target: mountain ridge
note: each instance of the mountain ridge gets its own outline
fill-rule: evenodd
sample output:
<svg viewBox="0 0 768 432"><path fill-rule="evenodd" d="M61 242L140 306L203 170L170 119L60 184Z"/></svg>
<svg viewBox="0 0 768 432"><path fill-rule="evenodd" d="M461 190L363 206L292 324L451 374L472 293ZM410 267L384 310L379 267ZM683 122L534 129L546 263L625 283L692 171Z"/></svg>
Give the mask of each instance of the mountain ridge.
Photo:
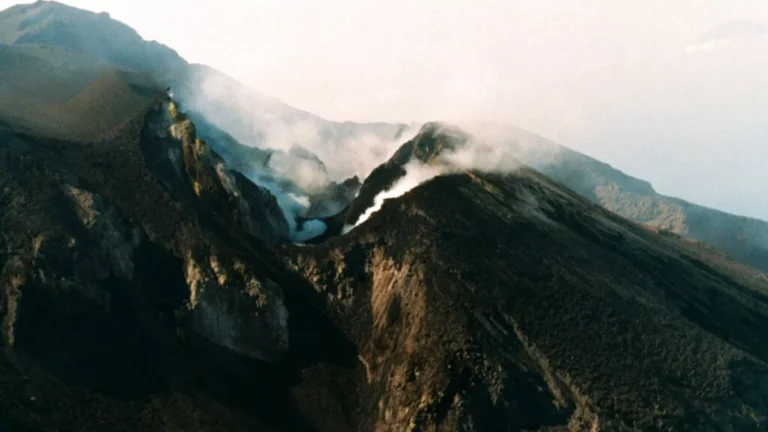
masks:
<svg viewBox="0 0 768 432"><path fill-rule="evenodd" d="M19 51L28 58L41 58L50 65L8 70L8 62L0 61L0 95L7 101L15 101L14 96L3 92L2 82L24 87L26 77L32 77L63 62L81 63L61 85L44 87L46 94L64 91L73 94L86 83L96 79L109 68L136 66L115 55L105 55L106 60L96 58L92 54L114 50L108 29L113 25L120 27L118 33L131 37L131 45L151 67L155 79L177 91L178 97L188 110L195 110L220 129L226 130L236 140L249 146L270 147L287 150L294 144L302 145L328 164L329 159L339 159L339 163L327 167L329 179L339 183L354 176L364 177L400 146L398 140L407 138L414 125L371 123L367 124L327 122L319 116L279 103L278 99L265 96L206 66L188 65L171 49L142 48L146 42L137 33L126 30L126 24L116 23L106 15L77 10L58 3L40 2L12 7L0 14L0 43L15 42L1 51ZM490 135L491 142L498 141L512 149L515 156L610 210L635 221L711 244L737 259L768 272L768 223L701 206L658 194L648 182L625 174L608 165L514 126L483 123L476 136ZM66 34L81 34L90 25L99 36L93 41L106 44L97 49L90 44L79 46L79 38L37 39L69 48L60 48L18 43L18 26L24 19L37 17L42 11L51 10L34 25L27 25L22 31L32 34L52 22L69 29ZM32 106L26 101L22 104L6 103L0 110L4 121L18 126L34 124L39 112L46 112L46 105ZM246 172L259 167L261 156L239 150L236 144L229 144L238 156L240 169ZM198 98L192 91L206 82L221 88L210 97ZM46 79L34 79L25 94L33 95L38 82L56 83L49 73ZM369 149L368 163L360 168L357 154L361 147ZM158 52L163 52L168 61L158 57ZM467 129L474 134L477 127ZM73 60L78 55L89 56ZM27 42L36 40L30 36Z"/></svg>
<svg viewBox="0 0 768 432"><path fill-rule="evenodd" d="M75 142L19 133L12 127L0 131L0 333L1 426L34 432L70 428L101 431L164 430L301 432L507 430L516 431L721 430L729 426L758 432L768 416L768 355L761 336L768 321L768 287L751 278L751 269L704 252L676 237L663 237L607 211L533 169L522 166L506 175L465 171L435 177L398 198L385 201L379 211L349 233L316 245L300 246L278 241L285 231L275 197L232 171L162 86L155 86L151 105L93 142ZM432 124L390 156L394 164L431 163L445 149L458 149L471 138L459 129ZM107 80L101 91L138 91L121 80Z"/></svg>
<svg viewBox="0 0 768 432"><path fill-rule="evenodd" d="M248 432L442 432L465 431L564 432L765 430L768 419L768 351L763 337L768 323L768 280L761 269L759 238L737 223L722 229L708 210L677 209L647 183L521 129L501 125L502 134L487 125L478 132L436 122L424 124L412 137L404 125L332 123L257 94L225 76L222 91L194 101L196 84L218 84L204 70L152 55L126 62L118 55L94 56L115 43L77 48L76 38L64 37L61 46L28 43L0 46L0 159L0 431L44 432L50 430ZM334 168L319 150L356 149L371 144L359 138L361 130L379 140L365 176L328 180ZM38 18L21 29L50 44L57 17L19 6ZM483 170L451 155L497 146L505 152ZM110 19L78 10L66 24L90 26L108 40ZM380 200L393 185L422 168L430 172L398 196ZM313 132L287 135L280 148L266 146L273 125ZM682 235L723 234L713 238L726 252ZM13 31L26 18L14 16ZM143 45L130 33L139 54Z"/></svg>
<svg viewBox="0 0 768 432"><path fill-rule="evenodd" d="M524 162L611 211L636 222L647 224L657 229L690 237L717 247L735 259L764 271L768 271L768 222L757 218L742 216L688 202L682 198L670 197L658 193L649 182L624 173L601 161L558 144L540 136L513 126L485 124L486 130L478 129L477 125L470 125L469 130L479 137L497 145L505 146ZM542 150L532 149L532 147L545 148Z"/></svg>

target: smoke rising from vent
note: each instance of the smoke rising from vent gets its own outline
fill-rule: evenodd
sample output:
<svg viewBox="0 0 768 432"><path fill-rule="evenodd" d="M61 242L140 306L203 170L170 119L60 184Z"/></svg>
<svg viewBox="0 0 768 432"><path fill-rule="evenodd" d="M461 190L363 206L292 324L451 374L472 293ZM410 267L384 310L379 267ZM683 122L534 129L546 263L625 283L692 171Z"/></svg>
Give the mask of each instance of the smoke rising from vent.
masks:
<svg viewBox="0 0 768 432"><path fill-rule="evenodd" d="M245 145L266 149L276 150L296 156L297 151L305 158L315 158L324 164L323 172L313 172L312 183L316 185L332 181L339 182L354 176L364 178L377 166L388 159L401 143L413 137L418 131L420 124L403 124L331 122L310 113L287 106L277 99L261 95L229 77L213 70L201 68L194 77L195 86L185 94L185 102L203 115L210 121ZM300 183L302 179L293 179Z"/></svg>
<svg viewBox="0 0 768 432"><path fill-rule="evenodd" d="M311 204L308 196L289 191L275 183L274 179L263 175L247 175L250 180L260 187L270 192L277 200L277 202L283 213L288 223L289 229L292 234L296 232L297 224L297 219L302 216Z"/></svg>
<svg viewBox="0 0 768 432"><path fill-rule="evenodd" d="M298 243L302 243L317 237L323 234L327 230L327 225L322 221L318 219L312 219L304 222L299 230L293 235L293 240Z"/></svg>
<svg viewBox="0 0 768 432"><path fill-rule="evenodd" d="M440 175L472 170L488 173L495 173L508 174L521 167L521 162L513 154L523 155L528 147L515 140L510 140L507 134L503 140L501 136L488 135L488 140L484 140L468 135L464 136L464 132L446 129L439 127L429 133L452 135L462 142L454 151L443 151L432 161L427 165L415 158L404 166L405 175L398 180L388 189L379 193L374 199L372 205L351 225L345 225L342 230L342 234L346 234L369 219L375 213L380 210L386 200L399 197L425 182ZM544 160L552 160L556 147L550 147L546 154L535 156Z"/></svg>
<svg viewBox="0 0 768 432"><path fill-rule="evenodd" d="M292 147L287 153L283 152L276 152L272 154L267 165L277 177L291 180L298 188L307 193L316 193L321 191L330 184L330 180L328 174L323 164L319 159L313 158L309 154L297 155L296 147Z"/></svg>
<svg viewBox="0 0 768 432"><path fill-rule="evenodd" d="M414 136L418 130L418 125L362 124L329 122L316 116L284 105L275 99L247 90L239 83L224 75L206 68L200 68L195 74L191 85L178 91L178 97L182 104L237 140L241 144L259 149L258 153L234 152L238 159L228 161L256 184L274 195L288 222L293 240L301 243L325 232L325 224L318 220L299 223L309 217L328 216L340 210L347 204L342 197L333 196L333 189L348 184L352 177L364 178L376 167L387 160L401 144Z"/></svg>
<svg viewBox="0 0 768 432"><path fill-rule="evenodd" d="M286 102L337 120L376 121L501 121L515 124L595 157L627 173L651 181L659 191L722 209L768 218L768 200L764 200L766 145L765 117L768 112L768 42L764 1L707 2L696 0L638 2L599 0L587 6L560 1L520 2L454 2L364 2L351 6L340 2L264 11L258 4L237 7L236 22L283 19L278 25L262 25L231 38L230 52L249 52L249 56L227 56L214 51L218 63L204 58L263 92L284 97ZM204 52L212 43L185 43L202 61ZM700 187L713 171L723 173L717 181ZM428 29L462 29L448 32ZM329 174L336 174L329 161ZM734 151L722 152L723 145ZM321 12L325 19L314 19Z"/></svg>
<svg viewBox="0 0 768 432"><path fill-rule="evenodd" d="M370 216L380 209L385 200L399 197L421 184L431 179L448 171L449 167L445 166L437 166L425 165L418 162L411 162L404 167L406 174L388 189L378 194L374 199L372 206L367 209L358 219L354 225L348 225L343 228L342 233L346 233L355 227L358 226L370 218Z"/></svg>
<svg viewBox="0 0 768 432"><path fill-rule="evenodd" d="M512 123L552 139L654 184L660 192L706 205L768 219L768 201L764 199L768 102L768 11L763 0L721 1L689 0L598 0L588 3L548 0L520 2L493 0L354 2L296 0L291 8L278 1L220 2L213 8L209 2L154 2L151 15L127 2L95 0L67 0L69 4L97 11L107 10L113 17L135 27L142 36L171 46L190 62L208 64L267 94L280 96L285 102L334 120L405 122L489 120ZM279 118L270 108L280 101L260 96L264 114ZM205 22L216 31L199 32L195 23ZM177 19L182 8L187 19ZM717 181L706 181L717 171ZM329 176L338 174L328 165ZM8 6L18 1L0 0Z"/></svg>

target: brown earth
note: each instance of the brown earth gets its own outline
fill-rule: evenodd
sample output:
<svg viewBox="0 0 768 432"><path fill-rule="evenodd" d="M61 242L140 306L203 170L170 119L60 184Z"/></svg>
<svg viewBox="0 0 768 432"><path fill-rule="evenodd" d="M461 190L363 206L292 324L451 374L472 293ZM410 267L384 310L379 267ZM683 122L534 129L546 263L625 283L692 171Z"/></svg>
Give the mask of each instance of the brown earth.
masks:
<svg viewBox="0 0 768 432"><path fill-rule="evenodd" d="M763 430L766 417L766 352L762 335L768 319L766 285L750 277L753 270L677 237L661 236L606 211L526 167L508 177L467 173L435 178L398 199L386 202L381 211L349 234L314 246L275 245L283 231L269 194L227 170L211 147L195 135L195 127L159 92L142 115L95 144L58 141L3 128L0 161L0 273L2 333L0 427L9 430L227 430L326 431L585 430ZM420 151L455 141L458 133L426 128L407 158L431 159Z"/></svg>
<svg viewBox="0 0 768 432"><path fill-rule="evenodd" d="M52 41L50 29L94 18L89 15L57 15L62 5L44 3L0 12L0 39L15 43L0 52L53 71L77 63L61 82L42 83L36 99L0 79L0 92L18 97L0 116L0 431L530 431L758 431L768 429L768 350L764 336L768 323L768 279L759 271L729 258L740 258L662 228L630 222L526 167L506 176L463 172L436 178L395 199L346 236L335 235L402 174L402 166L411 160L429 164L442 149L460 145L469 138L460 130L432 123L364 181L358 196L345 211L328 219L335 228L315 246L286 245L287 223L273 196L227 165L220 142L206 143L194 125L145 74L113 70L112 60L80 61L69 55L93 55L105 48L96 44L77 54L17 43L17 39ZM17 64L0 61L0 76L25 76ZM329 196L346 196L360 185L352 179ZM23 111L27 102L52 109Z"/></svg>

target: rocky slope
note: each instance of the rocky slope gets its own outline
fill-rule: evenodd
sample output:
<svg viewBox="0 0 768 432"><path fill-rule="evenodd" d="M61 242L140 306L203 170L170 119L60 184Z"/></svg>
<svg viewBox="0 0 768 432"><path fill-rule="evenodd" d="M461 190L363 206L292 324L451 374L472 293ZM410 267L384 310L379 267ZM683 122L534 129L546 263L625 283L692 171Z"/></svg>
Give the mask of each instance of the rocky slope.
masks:
<svg viewBox="0 0 768 432"><path fill-rule="evenodd" d="M768 326L768 278L717 250L669 231L630 222L523 165L504 176L452 168L398 198L388 200L366 222L341 235L385 191L405 175L407 167L445 165L444 155L467 147L473 138L456 127L430 122L363 180L353 178L313 191L311 208L297 220L289 218L274 192L302 192L301 177L274 176L268 186L252 183L253 171L279 173L271 158L278 154L313 170L329 169L312 153L299 146L279 152L247 148L201 113L188 113L146 74L117 70L119 58L94 60L99 50L16 44L0 48L16 62L0 62L0 76L25 78L28 64L41 65L39 77L64 69L58 82L15 86L0 78L0 92L14 97L0 108L0 156L0 432L9 431L399 431L761 431L768 425L768 357L763 330ZM0 21L41 37L51 30L101 18L100 29L108 28L108 18L60 13L61 4L41 3L0 13ZM651 194L650 186L588 161L582 165L590 182L617 183L637 194ZM330 229L311 246L291 245L292 223L309 224L308 217L323 217ZM551 173L580 172L568 157ZM30 102L47 109L23 111ZM0 38L8 38L7 26L0 23ZM350 203L336 215L329 209Z"/></svg>
<svg viewBox="0 0 768 432"><path fill-rule="evenodd" d="M768 285L752 278L756 271L677 237L662 237L600 208L526 167L506 176L467 173L436 177L400 198L389 201L369 221L345 235L315 246L288 249L289 261L297 272L303 273L325 297L328 312L356 345L365 376L356 377L356 395L340 401L347 426L334 429L391 431L522 430L764 430L768 406L766 354L760 330L768 323ZM388 163L391 168L412 158L434 161L431 150L468 140L430 125ZM306 380L294 392L302 400L304 387L318 382L342 385L350 379L345 372L318 367L303 373ZM322 424L322 412L301 404L308 417Z"/></svg>
<svg viewBox="0 0 768 432"><path fill-rule="evenodd" d="M94 140L113 126L108 117L96 128L79 128L77 118L101 113L80 113L75 102L68 101L113 68L150 73L157 81L173 88L184 105L198 125L200 136L220 145L215 150L238 171L248 173L262 168L269 153L239 144L266 146L286 151L296 144L316 154L328 165L331 156L337 162L325 167L325 174L314 172L314 176L326 183L327 189L317 193L326 196L355 175L362 177L388 158L410 131L410 125L376 123L366 124L331 122L258 93L216 70L203 65L189 65L171 49L158 43L145 41L126 25L113 20L106 14L96 14L52 2L37 2L29 5L19 5L0 12L0 99L0 122L65 139ZM606 208L632 220L711 244L735 259L768 273L768 223L717 211L658 194L647 182L631 177L605 164L511 125L483 124L471 126L472 133L508 144L518 158ZM325 216L349 201L345 200L336 205L316 211L317 206L313 199L311 216ZM231 139L220 137L223 129ZM302 160L290 159L292 164Z"/></svg>
<svg viewBox="0 0 768 432"><path fill-rule="evenodd" d="M20 4L0 12L0 44L13 45L27 45L31 44L61 47L137 71L146 72L162 69L171 69L184 66L185 62L175 51L160 43L144 41L134 29L113 19L106 13L97 14L75 8L53 1L38 1L31 4Z"/></svg>
<svg viewBox="0 0 768 432"><path fill-rule="evenodd" d="M670 233L682 235L711 245L721 250L734 259L768 273L768 222L727 213L659 194L648 182L632 177L604 163L526 131L507 125L482 124L471 126L471 131L495 144L507 146L521 160L562 183L583 196L624 217Z"/></svg>
<svg viewBox="0 0 768 432"><path fill-rule="evenodd" d="M37 136L5 126L0 134L0 319L2 323L0 366L0 427L14 431L79 430L315 431L596 430L762 430L768 411L766 352L761 338L768 319L768 286L749 277L755 271L674 237L661 236L611 214L528 168L503 176L467 172L437 177L393 201L351 232L317 245L300 247L284 243L288 227L273 196L230 169L159 87L138 115L96 142L65 141ZM392 157L391 166L418 161L429 164L442 152L463 146L469 138L459 129L430 125Z"/></svg>
<svg viewBox="0 0 768 432"><path fill-rule="evenodd" d="M96 143L63 142L3 127L0 131L0 316L2 327L0 427L12 430L252 430L296 430L303 420L290 414L293 409L286 390L291 377L290 368L262 366L287 356L290 344L288 305L292 300L281 286L300 287L267 250L265 243L286 239L288 226L273 196L226 168L216 153L195 135L194 126L175 111L160 89L143 108L143 113ZM257 418L252 412L283 412L285 416ZM311 310L299 319L313 321ZM264 390L250 395L247 388Z"/></svg>
<svg viewBox="0 0 768 432"><path fill-rule="evenodd" d="M25 88L25 98L16 104L4 103L6 110L17 115L32 97L42 95L46 100L49 94L68 93L72 96L81 83L89 83L107 69L115 67L130 71L151 74L156 81L174 89L176 98L190 111L198 111L211 123L226 131L240 142L249 145L287 150L296 143L316 153L355 148L358 141L365 141L368 148L383 161L408 125L379 123L332 122L288 105L275 98L265 96L220 72L207 66L188 63L170 48L154 41L145 41L130 27L113 19L107 14L97 14L52 1L39 1L34 3L18 5L0 12L0 93L6 79L13 79L16 88ZM332 168L330 180L340 182L357 173L341 164ZM26 52L22 59L16 54L13 63L3 57L4 45L8 55L20 51ZM24 116L19 120L33 120L38 109ZM13 69L5 76L3 68ZM45 71L57 72L51 78ZM38 49L45 53L27 53ZM58 86L48 85L61 80ZM374 169L375 165L360 170Z"/></svg>

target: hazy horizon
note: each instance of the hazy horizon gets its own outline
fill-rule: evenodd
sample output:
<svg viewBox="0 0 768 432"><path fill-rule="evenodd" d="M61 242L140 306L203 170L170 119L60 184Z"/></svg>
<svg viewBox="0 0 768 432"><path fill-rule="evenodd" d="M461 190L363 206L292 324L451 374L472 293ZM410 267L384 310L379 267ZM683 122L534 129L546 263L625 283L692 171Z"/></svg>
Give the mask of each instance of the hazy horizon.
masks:
<svg viewBox="0 0 768 432"><path fill-rule="evenodd" d="M597 158L629 174L650 181L659 192L732 213L768 220L768 79L768 4L755 0L732 1L684 0L675 2L585 1L580 3L551 0L522 3L495 1L354 2L297 0L293 2L243 1L214 2L67 0L62 3L97 12L105 11L138 31L145 38L167 44L190 62L207 64L230 75L262 93L331 120L376 122L497 121L519 126ZM0 10L12 6L17 1L0 0Z"/></svg>

